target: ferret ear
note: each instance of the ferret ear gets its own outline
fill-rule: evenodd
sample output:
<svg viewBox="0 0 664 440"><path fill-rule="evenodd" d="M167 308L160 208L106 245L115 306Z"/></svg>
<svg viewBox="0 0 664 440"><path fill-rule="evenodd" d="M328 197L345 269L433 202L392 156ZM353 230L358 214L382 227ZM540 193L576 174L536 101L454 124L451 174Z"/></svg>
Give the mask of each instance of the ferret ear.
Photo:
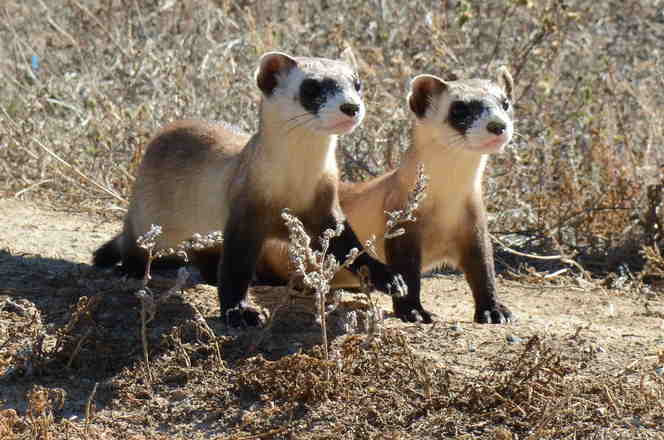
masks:
<svg viewBox="0 0 664 440"><path fill-rule="evenodd" d="M266 96L270 96L278 84L278 76L281 74L287 74L293 67L297 66L296 60L287 54L279 52L267 52L259 59L259 66L255 73L255 78L258 86Z"/></svg>
<svg viewBox="0 0 664 440"><path fill-rule="evenodd" d="M446 90L447 86L444 81L437 77L431 75L421 74L412 79L410 86L410 91L407 98L410 107L414 114L419 118L423 118L433 99L441 94Z"/></svg>
<svg viewBox="0 0 664 440"><path fill-rule="evenodd" d="M507 68L504 66L500 66L496 71L496 80L501 86L504 90L508 99L511 101L513 100L513 94L514 84L513 79Z"/></svg>

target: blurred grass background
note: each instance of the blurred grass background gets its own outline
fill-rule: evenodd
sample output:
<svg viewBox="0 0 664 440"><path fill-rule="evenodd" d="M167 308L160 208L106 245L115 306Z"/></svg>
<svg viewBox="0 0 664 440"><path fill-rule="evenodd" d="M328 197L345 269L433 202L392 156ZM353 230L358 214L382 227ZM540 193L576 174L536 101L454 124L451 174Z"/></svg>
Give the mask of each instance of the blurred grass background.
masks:
<svg viewBox="0 0 664 440"><path fill-rule="evenodd" d="M405 104L408 80L418 73L489 77L496 66L506 64L516 80L516 137L506 153L491 158L484 184L492 234L518 249L572 256L587 270L599 276L611 273L664 277L662 249L664 162L663 134L664 74L661 46L664 30L664 14L658 1L526 0L393 1L383 0L259 1L201 0L58 0L5 0L0 7L0 196L32 200L57 209L94 212L116 218L122 217L145 142L156 128L174 119L187 117L223 120L254 131L259 93L251 78L258 57L267 50L281 50L297 55L335 57L350 47L358 60L369 111L362 128L341 139L339 157L345 179L360 180L397 166L408 141L411 117Z"/></svg>

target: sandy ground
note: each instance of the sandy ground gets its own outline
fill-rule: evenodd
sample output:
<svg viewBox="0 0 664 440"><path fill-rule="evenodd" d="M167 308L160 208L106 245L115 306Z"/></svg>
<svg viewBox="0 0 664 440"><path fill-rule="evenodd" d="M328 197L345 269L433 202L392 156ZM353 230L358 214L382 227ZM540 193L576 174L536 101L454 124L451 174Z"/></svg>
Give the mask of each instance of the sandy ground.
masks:
<svg viewBox="0 0 664 440"><path fill-rule="evenodd" d="M78 352L64 350L69 358L57 361L68 365L57 375L49 362L31 365L38 371L6 376L0 391L0 409L13 408L20 412L26 410L26 393L36 385L66 391L66 403L58 415L79 420L84 416L86 401L95 382L109 385L96 396L96 423L109 429L130 423L131 413L118 417L118 406L124 395L121 384L126 374L137 369L137 362L142 359L135 326L140 306L133 295L115 295L118 291L128 293L135 291L135 284L89 267L91 252L120 229L119 222L107 222L82 214L48 211L23 201L0 200L0 212L5 224L0 230L0 367L6 368L18 359L18 346L25 344L35 326L45 329L47 344L57 344L57 331L71 321L72 308L85 296L94 296L102 292L115 292L104 296L102 310L96 314L95 336L104 342ZM659 355L664 349L664 303L661 293L645 290L608 290L569 278L558 285L526 285L500 278L500 297L518 317L516 324L497 326L479 325L472 322L472 299L463 277L452 275L427 278L424 283L424 305L438 317L434 325L405 324L391 317L389 299L376 296L386 313L384 327L400 330L417 353L437 364L462 372L481 371L487 360L504 351L512 351L522 342L536 334L566 349L588 351L596 362L591 374L612 374L646 365L656 371ZM218 319L216 292L211 286L198 285L187 288L181 299L163 306L149 333L157 340L180 323L200 312L214 331L229 337L235 335L225 330ZM248 356L256 349L268 358L275 359L316 342L318 333L313 322L294 323L287 324L267 338L229 345L224 355L229 362ZM224 434L224 427L211 424L207 435ZM14 334L17 328L25 329L25 338ZM126 347L120 343L124 337L134 341ZM158 404L173 409L169 399ZM105 344L115 345L111 357ZM85 364L96 357L102 364ZM253 297L260 305L261 293Z"/></svg>

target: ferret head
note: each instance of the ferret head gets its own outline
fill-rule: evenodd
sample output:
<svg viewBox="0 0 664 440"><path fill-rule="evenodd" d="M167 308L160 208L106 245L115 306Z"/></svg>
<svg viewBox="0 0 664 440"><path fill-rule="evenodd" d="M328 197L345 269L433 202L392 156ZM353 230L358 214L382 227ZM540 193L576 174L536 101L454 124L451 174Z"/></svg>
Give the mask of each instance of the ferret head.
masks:
<svg viewBox="0 0 664 440"><path fill-rule="evenodd" d="M301 128L328 135L351 133L361 122L365 114L365 108L361 96L361 85L358 75L351 66L341 61L319 58L291 57L281 52L269 52L262 56L255 75L258 86L263 94L263 107L274 121L280 124L287 132Z"/></svg>
<svg viewBox="0 0 664 440"><path fill-rule="evenodd" d="M513 84L512 79L506 69L500 68L495 81L477 79L446 81L431 75L418 75L412 81L408 100L410 108L417 118L416 130L438 144L443 144L450 147L457 147L482 154L501 152L513 136L512 109L512 96Z"/></svg>

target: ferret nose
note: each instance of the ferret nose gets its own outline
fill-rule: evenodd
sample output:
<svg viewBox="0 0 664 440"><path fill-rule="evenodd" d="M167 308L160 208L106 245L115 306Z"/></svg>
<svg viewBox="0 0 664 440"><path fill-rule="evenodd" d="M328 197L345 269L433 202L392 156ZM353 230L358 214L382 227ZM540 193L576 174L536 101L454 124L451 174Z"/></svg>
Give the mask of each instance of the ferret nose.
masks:
<svg viewBox="0 0 664 440"><path fill-rule="evenodd" d="M340 111L345 114L349 116L354 117L360 110L360 106L356 104L346 103L345 103L340 106Z"/></svg>
<svg viewBox="0 0 664 440"><path fill-rule="evenodd" d="M506 128L506 124L502 122L496 121L492 121L487 124L487 130L492 133L496 135L500 135L504 132Z"/></svg>

